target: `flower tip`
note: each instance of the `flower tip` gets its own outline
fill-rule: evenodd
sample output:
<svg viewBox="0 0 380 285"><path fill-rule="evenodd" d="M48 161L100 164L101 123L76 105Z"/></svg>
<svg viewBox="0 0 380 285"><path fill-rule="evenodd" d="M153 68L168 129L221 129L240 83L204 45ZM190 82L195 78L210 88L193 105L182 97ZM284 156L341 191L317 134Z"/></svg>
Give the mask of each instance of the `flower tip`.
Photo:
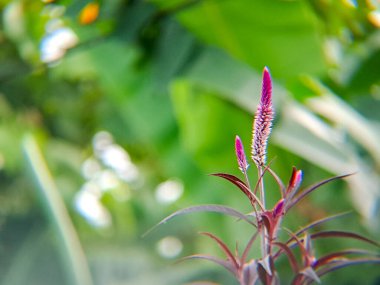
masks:
<svg viewBox="0 0 380 285"><path fill-rule="evenodd" d="M236 134L235 141L235 145L236 151L241 150L242 148L242 142L239 136L237 135Z"/></svg>
<svg viewBox="0 0 380 285"><path fill-rule="evenodd" d="M270 73L268 67L264 67L263 73L262 84L262 85L261 104L266 105L271 105L272 101L272 82Z"/></svg>

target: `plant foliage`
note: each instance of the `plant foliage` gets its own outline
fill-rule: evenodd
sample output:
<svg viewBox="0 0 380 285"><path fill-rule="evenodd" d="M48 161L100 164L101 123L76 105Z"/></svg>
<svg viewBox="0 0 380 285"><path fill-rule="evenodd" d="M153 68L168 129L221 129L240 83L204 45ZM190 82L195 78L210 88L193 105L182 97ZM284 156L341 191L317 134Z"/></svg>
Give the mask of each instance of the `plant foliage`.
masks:
<svg viewBox="0 0 380 285"><path fill-rule="evenodd" d="M316 226L341 216L341 214L321 219L301 228L298 232L287 231L289 239L285 241L280 240L278 234L282 229L282 221L291 209L307 196L317 190L327 183L350 176L351 174L342 175L329 178L304 189L300 188L304 172L293 167L291 178L286 186L266 163L266 150L274 114L272 103L272 85L269 70L265 67L263 74L261 100L257 110L253 126L252 153L252 159L258 170L258 181L255 188L251 189L247 171L249 167L242 142L238 135L235 140L235 147L238 167L244 176L245 182L232 174L218 173L212 175L225 179L235 185L247 198L253 209L252 215L245 215L226 206L210 205L196 206L177 211L160 222L159 225L178 215L201 211L215 212L236 217L247 222L253 226L252 235L244 249L242 254L233 251L218 237L208 232L201 233L214 241L225 254L225 259L201 254L191 255L185 259L205 259L220 265L233 274L240 285L253 285L260 282L266 285L281 284L281 277L278 273L276 263L284 255L288 260L293 272L292 285L299 285L310 284L314 282L321 283L320 278L330 272L344 267L366 263L380 263L380 256L374 252L354 248L334 251L321 256L316 255L312 242L326 238L332 238L353 239L379 248L380 244L359 234L340 230L312 231ZM281 196L272 208L267 208L265 200L265 189L263 177L267 173L271 174L275 179L279 187ZM249 259L249 254L253 245L259 239L261 243L260 258ZM299 258L297 258L297 249L299 253Z"/></svg>

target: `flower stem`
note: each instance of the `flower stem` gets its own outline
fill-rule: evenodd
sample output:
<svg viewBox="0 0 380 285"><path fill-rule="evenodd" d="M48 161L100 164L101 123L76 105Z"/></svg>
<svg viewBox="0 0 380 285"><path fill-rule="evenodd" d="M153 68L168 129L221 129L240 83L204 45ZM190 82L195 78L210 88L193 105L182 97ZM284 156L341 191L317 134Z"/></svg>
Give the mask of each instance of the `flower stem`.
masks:
<svg viewBox="0 0 380 285"><path fill-rule="evenodd" d="M260 181L259 180L260 197L261 202L264 207L264 209L266 209L265 204L265 193L264 188L263 173L263 169L260 165L258 168L258 178Z"/></svg>
<svg viewBox="0 0 380 285"><path fill-rule="evenodd" d="M269 253L269 247L267 237L268 233L266 228L261 217L260 216L261 232L261 247L262 259L266 258L266 257ZM263 169L260 165L258 168L258 171L259 187L261 204L263 205L263 211L266 211L265 200L265 190L263 178Z"/></svg>

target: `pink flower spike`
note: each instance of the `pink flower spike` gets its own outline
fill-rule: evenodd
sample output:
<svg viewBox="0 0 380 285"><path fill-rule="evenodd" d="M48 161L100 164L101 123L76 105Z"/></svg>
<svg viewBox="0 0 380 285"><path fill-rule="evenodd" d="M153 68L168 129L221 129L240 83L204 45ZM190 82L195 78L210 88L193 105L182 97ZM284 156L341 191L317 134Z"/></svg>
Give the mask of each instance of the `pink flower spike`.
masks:
<svg viewBox="0 0 380 285"><path fill-rule="evenodd" d="M274 111L272 103L272 83L269 71L266 66L263 71L263 73L261 99L255 115L253 130L252 149L251 156L257 167L261 167L265 165L266 161L266 157L267 143L269 136L271 132L272 124L274 117Z"/></svg>
<svg viewBox="0 0 380 285"><path fill-rule="evenodd" d="M243 145L241 140L239 136L236 136L235 141L235 150L237 158L239 168L244 174L250 165L247 163L246 155L245 154Z"/></svg>

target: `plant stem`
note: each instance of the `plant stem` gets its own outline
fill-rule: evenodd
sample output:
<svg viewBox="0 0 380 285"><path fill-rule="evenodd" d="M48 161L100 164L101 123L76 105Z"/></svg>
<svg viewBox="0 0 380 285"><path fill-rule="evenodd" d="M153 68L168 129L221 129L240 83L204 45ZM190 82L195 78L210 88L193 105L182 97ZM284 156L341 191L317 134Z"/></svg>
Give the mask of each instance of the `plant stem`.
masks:
<svg viewBox="0 0 380 285"><path fill-rule="evenodd" d="M266 228L263 223L262 218L260 218L261 228L261 246L262 258L264 258L270 253L268 252L269 248L267 242L267 232ZM265 191L263 177L263 171L262 167L258 167L258 179L260 180L259 182L260 196L261 202L264 208L263 210L265 211L266 210L265 201Z"/></svg>
<svg viewBox="0 0 380 285"><path fill-rule="evenodd" d="M58 189L48 168L44 158L36 141L32 135L28 135L23 142L23 149L27 164L36 183L37 189L41 199L42 205L44 206L46 215L51 218L51 222L54 228L59 242L59 246L67 271L71 277L70 284L81 285L91 285L93 284L89 267L83 249L64 203Z"/></svg>
<svg viewBox="0 0 380 285"><path fill-rule="evenodd" d="M261 181L259 182L260 196L261 202L264 207L264 209L266 209L265 204L265 196L264 183L262 175L263 177L263 169L262 167L258 167L258 179Z"/></svg>
<svg viewBox="0 0 380 285"><path fill-rule="evenodd" d="M244 173L245 179L247 185L249 190L252 192L249 179L248 176L246 169L243 173ZM256 204L253 204L254 212L256 217L257 225L259 224L259 218L257 209ZM261 201L256 201L259 202Z"/></svg>

